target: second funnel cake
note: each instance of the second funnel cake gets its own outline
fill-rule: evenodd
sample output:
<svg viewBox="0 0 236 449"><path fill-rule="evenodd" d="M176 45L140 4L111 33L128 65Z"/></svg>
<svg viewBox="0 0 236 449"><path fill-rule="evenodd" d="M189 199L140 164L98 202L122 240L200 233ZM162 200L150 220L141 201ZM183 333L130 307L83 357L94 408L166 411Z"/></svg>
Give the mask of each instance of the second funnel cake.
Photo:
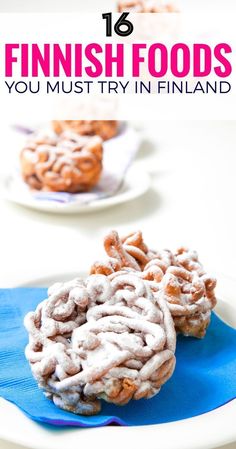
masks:
<svg viewBox="0 0 236 449"><path fill-rule="evenodd" d="M91 273L97 273L109 275L115 272L123 271L124 272L132 270L137 276L150 282L151 288L155 291L159 291L167 303L173 317L177 331L187 336L204 337L205 333L210 321L211 311L214 307L216 303L215 292L216 280L205 272L200 262L199 262L197 253L184 248L179 248L175 253L168 250L155 251L149 249L143 240L142 233L138 232L133 233L121 239L116 231L112 231L104 238L104 247L109 258L104 261L95 262L91 269Z"/></svg>

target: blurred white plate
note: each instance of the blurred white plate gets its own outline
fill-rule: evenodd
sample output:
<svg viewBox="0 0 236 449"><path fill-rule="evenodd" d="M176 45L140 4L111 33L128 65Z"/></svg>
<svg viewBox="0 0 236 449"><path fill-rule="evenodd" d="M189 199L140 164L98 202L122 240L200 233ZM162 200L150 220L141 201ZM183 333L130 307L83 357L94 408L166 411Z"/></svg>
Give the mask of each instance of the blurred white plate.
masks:
<svg viewBox="0 0 236 449"><path fill-rule="evenodd" d="M129 427L109 426L100 428L84 429L72 428L60 429L38 424L29 419L14 405L0 398L0 438L12 442L35 449L63 449L67 447L74 449L81 447L88 448L97 447L105 449L120 449L120 447L142 449L148 445L148 449L190 449L211 449L236 441L236 428L235 424L236 408L236 400L232 401L225 405L211 412L189 419L164 424L135 427ZM236 305L235 301L236 281L230 278L218 276L218 296L223 294L224 300L219 300L216 310L217 314L226 322L236 328ZM48 286L57 281L65 281L78 276L85 276L84 272L74 272L47 276L22 283L20 286L33 286L42 287Z"/></svg>
<svg viewBox="0 0 236 449"><path fill-rule="evenodd" d="M46 212L61 214L86 213L102 209L130 201L144 194L150 188L150 176L138 167L133 166L126 173L123 183L115 195L109 197L98 199L87 204L71 203L62 204L54 201L38 200L31 195L27 189L21 187L22 181L16 178L11 175L7 176L1 176L0 181L0 191L3 198L14 203L30 208Z"/></svg>

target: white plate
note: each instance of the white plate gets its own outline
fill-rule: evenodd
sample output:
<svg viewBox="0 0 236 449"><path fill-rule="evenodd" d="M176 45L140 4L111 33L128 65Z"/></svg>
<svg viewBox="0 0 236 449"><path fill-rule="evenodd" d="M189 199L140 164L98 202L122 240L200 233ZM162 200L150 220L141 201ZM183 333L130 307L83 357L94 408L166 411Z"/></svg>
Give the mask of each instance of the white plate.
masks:
<svg viewBox="0 0 236 449"><path fill-rule="evenodd" d="M12 177L1 177L0 179L1 195L6 199L14 203L34 209L46 212L62 214L82 213L86 213L106 208L130 201L144 194L150 188L150 176L138 167L132 166L127 172L121 187L115 195L94 201L87 204L82 204L74 203L62 204L51 201L36 200L30 195L22 195L21 189L17 188L17 183L14 182Z"/></svg>
<svg viewBox="0 0 236 449"><path fill-rule="evenodd" d="M66 429L50 428L36 423L27 418L17 407L1 398L0 403L0 438L35 449L73 449L98 447L104 449L117 449L129 447L137 449L143 449L148 443L148 449L190 449L210 449L218 446L236 441L236 428L235 424L236 408L236 400L229 403L211 412L189 419L164 424L135 427L123 427L115 426L87 429L70 428ZM224 300L219 300L216 310L223 320L236 327L236 306L235 301L236 281L230 278L219 277L219 283L218 294L225 292ZM84 276L85 273L75 273L59 274L45 277L28 282L24 282L21 286L47 286L59 280L65 281L77 276Z"/></svg>

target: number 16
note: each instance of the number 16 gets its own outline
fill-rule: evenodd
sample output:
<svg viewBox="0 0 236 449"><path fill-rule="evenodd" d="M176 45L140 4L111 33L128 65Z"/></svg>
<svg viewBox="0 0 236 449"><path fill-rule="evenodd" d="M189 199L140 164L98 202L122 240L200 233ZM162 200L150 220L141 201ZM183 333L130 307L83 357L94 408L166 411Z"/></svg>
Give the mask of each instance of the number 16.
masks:
<svg viewBox="0 0 236 449"><path fill-rule="evenodd" d="M132 23L128 20L126 19L129 14L129 12L123 12L117 22L115 23L114 28L115 33L120 36L124 37L128 36L132 33L134 28ZM112 34L112 13L104 13L103 15L102 13L102 18L106 20L106 36L111 38ZM122 30L121 26L125 26L125 30Z"/></svg>

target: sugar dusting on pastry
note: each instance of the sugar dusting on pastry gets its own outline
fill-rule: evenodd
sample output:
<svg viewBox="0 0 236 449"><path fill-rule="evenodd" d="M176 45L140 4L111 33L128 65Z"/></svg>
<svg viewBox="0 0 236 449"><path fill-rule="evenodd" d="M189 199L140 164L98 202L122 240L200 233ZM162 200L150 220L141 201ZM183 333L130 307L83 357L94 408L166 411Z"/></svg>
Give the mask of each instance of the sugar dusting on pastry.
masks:
<svg viewBox="0 0 236 449"><path fill-rule="evenodd" d="M50 130L31 135L21 152L20 157L21 172L24 180L32 189L59 192L68 192L72 193L90 191L98 182L102 172L102 166L103 150L102 139L98 136L81 136L68 130L58 136Z"/></svg>
<svg viewBox="0 0 236 449"><path fill-rule="evenodd" d="M187 336L192 336L200 338L204 337L205 333L210 321L211 311L216 306L215 288L216 284L216 280L205 272L196 252L182 247L175 252L168 250L150 250L144 242L142 234L139 230L121 239L116 231L110 231L104 239L104 247L109 258L101 262L97 261L91 266L91 273L111 274L121 270L124 272L131 269L134 271L137 276L149 282L153 291L159 291L167 303L173 317L177 331Z"/></svg>
<svg viewBox="0 0 236 449"><path fill-rule="evenodd" d="M29 333L29 343L26 348L26 356L30 364L34 377L47 396L58 406L66 410L85 415L97 414L101 407L100 398L118 405L124 405L132 399L148 398L155 395L172 374L175 366L175 351L176 337L172 318L165 301L158 294L154 294L146 281L136 276L133 272L121 273L112 279L103 275L91 275L84 282L78 279L64 284L59 283L49 289L48 298L39 304L35 312L29 312L25 318L25 326Z"/></svg>

